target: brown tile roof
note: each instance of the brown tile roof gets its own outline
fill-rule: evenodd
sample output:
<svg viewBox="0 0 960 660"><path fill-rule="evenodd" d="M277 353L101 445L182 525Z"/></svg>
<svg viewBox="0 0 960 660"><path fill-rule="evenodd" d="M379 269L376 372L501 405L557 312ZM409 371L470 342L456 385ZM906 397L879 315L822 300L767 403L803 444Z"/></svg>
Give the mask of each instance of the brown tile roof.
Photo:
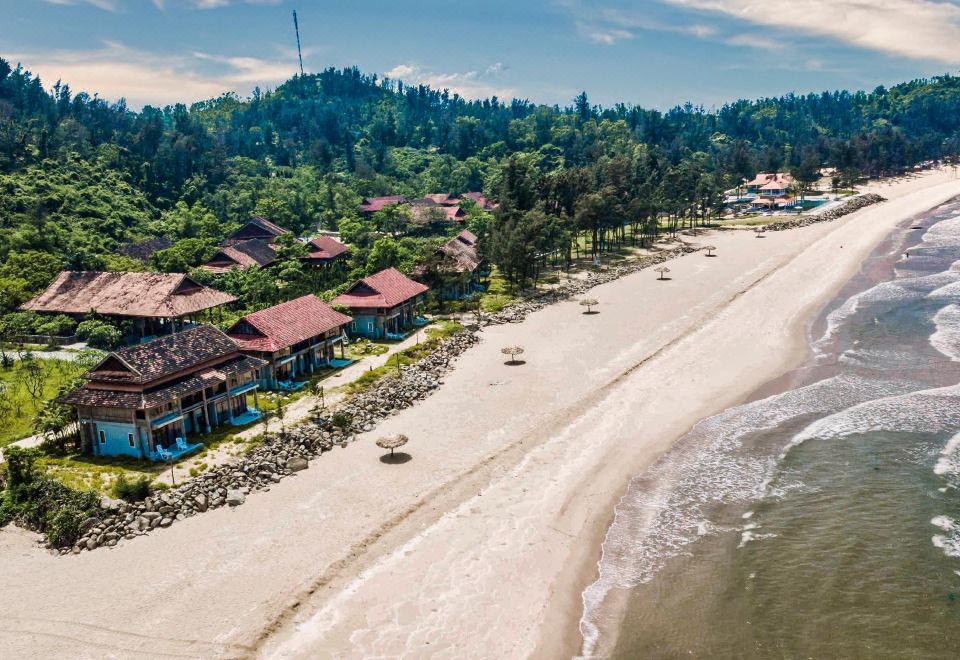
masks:
<svg viewBox="0 0 960 660"><path fill-rule="evenodd" d="M226 335L211 325L201 325L186 330L112 352L86 375L89 380L101 382L123 382L137 384L146 384L174 374L219 359L224 359L238 352L238 346Z"/></svg>
<svg viewBox="0 0 960 660"><path fill-rule="evenodd" d="M393 195L380 197L364 198L360 207L361 213L372 213L381 210L386 206L393 204L399 204L407 202L407 198L402 195Z"/></svg>
<svg viewBox="0 0 960 660"><path fill-rule="evenodd" d="M241 241L258 238L270 241L281 235L290 233L288 230L262 217L253 217L241 227L230 235L225 242L225 244L233 244Z"/></svg>
<svg viewBox="0 0 960 660"><path fill-rule="evenodd" d="M63 271L43 293L24 304L21 309L42 312L73 314L87 314L93 311L101 315L139 317L179 317L236 301L234 296L201 285L185 275L177 273Z"/></svg>
<svg viewBox="0 0 960 660"><path fill-rule="evenodd" d="M411 210L414 221L423 224L434 220L438 220L448 222L462 222L466 215L464 211L458 206L440 206L432 202L418 202L411 205Z"/></svg>
<svg viewBox="0 0 960 660"><path fill-rule="evenodd" d="M255 266L263 267L271 264L275 261L276 253L272 245L263 239L251 239L238 242L220 249L207 263L203 265L202 269L212 273L219 274L227 272L233 268L243 269Z"/></svg>
<svg viewBox="0 0 960 660"><path fill-rule="evenodd" d="M461 197L473 200L478 206L484 210L493 210L497 205L485 198L481 192L469 192L463 194Z"/></svg>
<svg viewBox="0 0 960 660"><path fill-rule="evenodd" d="M224 382L227 376L254 370L265 366L268 362L249 356L239 356L229 362L217 366L216 370L207 370L198 374L194 374L173 383L144 391L128 391L105 389L101 386L83 385L58 400L67 404L100 407L131 409L143 409L152 408L220 383Z"/></svg>
<svg viewBox="0 0 960 660"><path fill-rule="evenodd" d="M440 251L448 258L454 262L455 268L458 272L473 271L480 265L480 261L477 251L476 243L477 239L476 235L468 230L464 230L455 237L440 247Z"/></svg>
<svg viewBox="0 0 960 660"><path fill-rule="evenodd" d="M346 245L329 236L322 235L312 239L306 244L309 251L308 260L314 260L327 261L332 260L348 252L350 248Z"/></svg>
<svg viewBox="0 0 960 660"><path fill-rule="evenodd" d="M311 294L242 317L227 333L239 346L242 350L273 353L347 324L353 319L348 316L336 311Z"/></svg>
<svg viewBox="0 0 960 660"><path fill-rule="evenodd" d="M120 254L124 256L146 262L157 251L169 248L173 245L173 241L166 238L158 238L130 244L123 246L120 250Z"/></svg>
<svg viewBox="0 0 960 660"><path fill-rule="evenodd" d="M401 304L429 290L429 287L410 279L394 268L389 268L355 282L347 291L336 298L331 302L335 305L341 305L352 308L390 308Z"/></svg>

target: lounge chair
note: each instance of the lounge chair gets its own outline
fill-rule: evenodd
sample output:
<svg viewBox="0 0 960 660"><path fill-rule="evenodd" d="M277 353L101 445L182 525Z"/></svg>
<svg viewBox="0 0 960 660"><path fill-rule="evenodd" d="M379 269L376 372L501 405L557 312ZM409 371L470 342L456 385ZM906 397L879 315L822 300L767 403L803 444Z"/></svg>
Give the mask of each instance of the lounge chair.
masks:
<svg viewBox="0 0 960 660"><path fill-rule="evenodd" d="M181 437L177 437L175 442L178 450L183 451L187 451L189 447L185 440Z"/></svg>
<svg viewBox="0 0 960 660"><path fill-rule="evenodd" d="M156 447L156 453L159 458L164 461L172 460L172 454L168 450L158 444Z"/></svg>

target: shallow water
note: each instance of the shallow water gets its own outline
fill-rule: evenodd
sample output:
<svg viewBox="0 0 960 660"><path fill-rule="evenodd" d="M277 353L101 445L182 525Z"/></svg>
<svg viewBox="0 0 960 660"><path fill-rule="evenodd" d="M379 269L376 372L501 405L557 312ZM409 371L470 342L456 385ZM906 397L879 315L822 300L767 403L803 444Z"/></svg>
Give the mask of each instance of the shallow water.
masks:
<svg viewBox="0 0 960 660"><path fill-rule="evenodd" d="M956 200L912 221L876 253L813 328L811 361L784 379L793 388L731 409L699 423L661 462L631 482L604 542L599 579L584 592L583 653L619 657L876 658L954 658L960 655L960 203Z"/></svg>

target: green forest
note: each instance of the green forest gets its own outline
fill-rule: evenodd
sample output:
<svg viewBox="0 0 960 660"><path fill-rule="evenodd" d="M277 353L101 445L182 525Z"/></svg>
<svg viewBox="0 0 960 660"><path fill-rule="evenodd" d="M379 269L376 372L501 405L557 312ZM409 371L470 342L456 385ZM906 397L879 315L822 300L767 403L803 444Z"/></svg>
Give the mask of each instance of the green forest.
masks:
<svg viewBox="0 0 960 660"><path fill-rule="evenodd" d="M497 99L468 100L452 93L366 75L354 68L297 76L270 91L255 90L248 99L229 94L188 106L146 107L139 111L40 78L0 58L0 312L19 328L41 322L13 313L18 305L45 287L61 269L190 271L209 258L226 235L255 214L304 236L335 229L352 248L349 265L333 278L304 271L297 241L286 242L273 266L223 275L217 286L240 297L243 309L257 309L308 291L334 293L352 278L392 265L408 272L455 229L414 227L397 207L364 218L357 210L364 197L397 194L415 197L429 193L479 191L500 205L493 214L467 207L469 227L479 235L482 252L508 280L522 286L536 277L536 257L548 252L568 256L582 244L594 251L606 249L607 242L656 233L664 221L675 227L704 221L722 205L722 193L759 171L789 170L800 185L815 180L822 165L836 168L840 186L866 177L897 173L921 161L956 157L960 119L960 78L945 76L862 92L837 92L735 101L713 111L687 104L665 112L624 104L599 108L583 93L563 107ZM174 241L145 263L119 255L123 244L160 237Z"/></svg>

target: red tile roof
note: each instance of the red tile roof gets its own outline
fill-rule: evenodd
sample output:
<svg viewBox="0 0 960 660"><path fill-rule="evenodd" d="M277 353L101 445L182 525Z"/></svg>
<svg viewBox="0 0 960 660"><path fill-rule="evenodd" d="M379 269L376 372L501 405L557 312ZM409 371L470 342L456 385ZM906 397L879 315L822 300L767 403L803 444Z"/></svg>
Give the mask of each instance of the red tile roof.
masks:
<svg viewBox="0 0 960 660"><path fill-rule="evenodd" d="M291 233L286 229L262 217L253 217L236 231L229 235L223 243L223 245L232 245L244 241L255 239L261 239L271 243L280 235Z"/></svg>
<svg viewBox="0 0 960 660"><path fill-rule="evenodd" d="M346 245L329 236L323 235L312 239L308 242L307 247L309 251L309 259L318 260L332 260L348 252L350 248Z"/></svg>
<svg viewBox="0 0 960 660"><path fill-rule="evenodd" d="M399 305L429 290L429 287L410 279L394 268L389 268L356 282L345 292L332 301L334 305L341 305L352 308L391 308Z"/></svg>
<svg viewBox="0 0 960 660"><path fill-rule="evenodd" d="M404 203L408 200L402 195L394 195L388 196L368 198L363 199L360 210L365 213L372 213L381 210L387 205Z"/></svg>
<svg viewBox="0 0 960 660"><path fill-rule="evenodd" d="M497 207L495 204L485 198L481 192L467 192L462 195L463 198L470 199L474 201L482 210L492 210Z"/></svg>
<svg viewBox="0 0 960 660"><path fill-rule="evenodd" d="M101 315L156 318L161 317L179 317L236 301L234 296L203 286L182 273L63 271L45 291L22 306L23 310L68 314L89 314L92 310Z"/></svg>
<svg viewBox="0 0 960 660"><path fill-rule="evenodd" d="M349 323L352 318L334 310L315 296L310 294L254 313L243 317L227 331L227 335L237 343L242 350L272 353L294 345L305 340L318 336Z"/></svg>
<svg viewBox="0 0 960 660"><path fill-rule="evenodd" d="M264 267L274 262L276 255L273 246L264 239L249 239L219 249L209 261L200 268L212 273L219 274L227 272L233 268L244 269L255 266Z"/></svg>

